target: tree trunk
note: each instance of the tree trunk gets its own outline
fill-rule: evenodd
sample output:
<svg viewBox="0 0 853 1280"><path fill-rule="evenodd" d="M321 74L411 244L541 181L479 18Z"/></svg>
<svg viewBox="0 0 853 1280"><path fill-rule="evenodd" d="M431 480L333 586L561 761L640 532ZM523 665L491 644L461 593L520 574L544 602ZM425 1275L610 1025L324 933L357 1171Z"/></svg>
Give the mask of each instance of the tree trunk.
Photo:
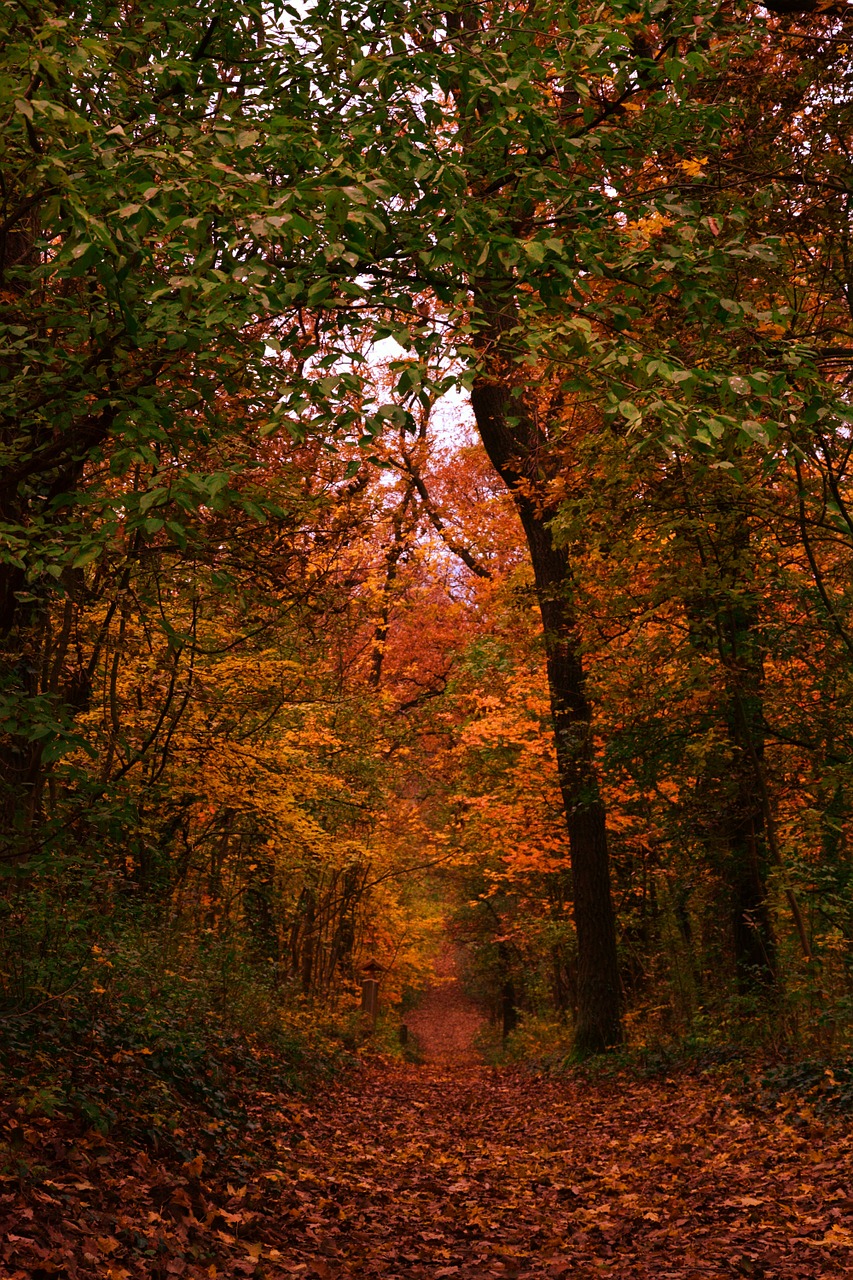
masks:
<svg viewBox="0 0 853 1280"><path fill-rule="evenodd" d="M763 766L764 748L761 650L756 635L755 610L735 601L728 612L721 651L728 664L730 687L727 710L728 730L734 753L734 786L726 821L727 858L732 917L732 932L738 988L743 993L774 986L777 980L776 946L766 889L770 863L760 773Z"/></svg>
<svg viewBox="0 0 853 1280"><path fill-rule="evenodd" d="M724 483L706 512L695 512L685 489L687 515L694 526L693 536L699 560L696 581L684 595L693 646L703 653L715 653L721 668L719 713L725 727L727 750L724 756L712 758L701 783L706 795L706 822L712 843L719 851L715 861L726 887L737 987L742 994L766 991L777 983L775 940L766 888L770 864L763 775L764 743L763 716L763 653L759 613L751 585L754 575L749 514Z"/></svg>
<svg viewBox="0 0 853 1280"><path fill-rule="evenodd" d="M543 456L541 430L504 385L481 378L474 383L472 404L479 433L491 462L512 494L528 544L543 624L549 687L560 785L566 813L573 884L574 915L578 946L578 1006L574 1049L579 1056L600 1052L622 1041L615 919L610 888L609 857L604 808L600 795L593 757L591 708L588 702L572 595L572 573L567 550L554 545L548 523L557 512L536 504L530 487L543 478L537 468Z"/></svg>

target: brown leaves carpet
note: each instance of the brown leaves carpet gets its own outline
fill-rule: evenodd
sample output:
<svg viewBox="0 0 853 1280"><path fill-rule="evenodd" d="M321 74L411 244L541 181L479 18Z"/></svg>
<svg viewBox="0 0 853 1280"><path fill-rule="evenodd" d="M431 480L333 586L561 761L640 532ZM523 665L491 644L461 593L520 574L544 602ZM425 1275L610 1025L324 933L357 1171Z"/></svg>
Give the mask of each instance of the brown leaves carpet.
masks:
<svg viewBox="0 0 853 1280"><path fill-rule="evenodd" d="M373 1064L312 1101L254 1091L249 1099L251 1144L239 1153L206 1153L200 1130L198 1156L184 1163L122 1143L120 1131L105 1138L32 1126L23 1141L36 1153L28 1180L5 1175L0 1202L0 1277L24 1280L58 1276L127 1280L138 1277L228 1277L405 1280L535 1280L606 1277L616 1280L722 1280L733 1276L781 1280L853 1276L853 1145L849 1128L792 1112L749 1112L719 1083L696 1077L590 1083L576 1079L550 1080L489 1069L477 1063L470 1041L480 1019L447 973L414 1019L426 1058L425 1066Z"/></svg>

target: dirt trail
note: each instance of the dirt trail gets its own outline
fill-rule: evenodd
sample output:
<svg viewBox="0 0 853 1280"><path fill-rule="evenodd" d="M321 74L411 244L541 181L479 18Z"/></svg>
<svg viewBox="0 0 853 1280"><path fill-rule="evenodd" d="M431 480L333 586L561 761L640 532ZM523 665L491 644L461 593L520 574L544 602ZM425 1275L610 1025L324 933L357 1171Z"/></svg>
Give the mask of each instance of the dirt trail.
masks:
<svg viewBox="0 0 853 1280"><path fill-rule="evenodd" d="M468 1065L460 1074L439 1066L368 1069L359 1082L342 1085L323 1101L280 1158L294 1184L282 1183L283 1232L292 1273L329 1280L488 1280L601 1280L815 1280L853 1276L853 1143L849 1131L835 1129L831 1136L745 1113L718 1088L694 1079L598 1084L541 1080Z"/></svg>
<svg viewBox="0 0 853 1280"><path fill-rule="evenodd" d="M471 1043L481 1019L458 985L450 951L442 957L443 977L412 1021L428 1061L420 1067L374 1060L311 1099L276 1089L261 1071L241 1082L245 1121L240 1128L189 1108L167 1147L117 1132L107 1135L8 1104L5 1128L0 1113L0 1249L0 1280L215 1280L745 1280L840 1280L853 1274L853 1134L839 1122L828 1124L795 1102L775 1111L748 1110L720 1077L680 1074L672 1078L550 1079L492 1069L478 1062Z"/></svg>
<svg viewBox="0 0 853 1280"><path fill-rule="evenodd" d="M407 1024L417 1039L418 1047L426 1062L449 1071L458 1071L482 1065L482 1061L474 1046L475 1037L484 1024L483 1015L463 991L460 979L460 956L457 948L447 941L436 959L435 969L437 981L426 993L418 1008L407 1016Z"/></svg>
<svg viewBox="0 0 853 1280"><path fill-rule="evenodd" d="M483 1020L460 987L452 947L439 958L440 981L409 1020L427 1062L422 1066L373 1066L334 1089L281 1145L283 1231L290 1274L333 1280L595 1280L815 1280L853 1276L853 1138L844 1128L826 1129L795 1114L780 1117L746 1113L718 1082L685 1076L651 1082L550 1080L486 1068L471 1044Z"/></svg>

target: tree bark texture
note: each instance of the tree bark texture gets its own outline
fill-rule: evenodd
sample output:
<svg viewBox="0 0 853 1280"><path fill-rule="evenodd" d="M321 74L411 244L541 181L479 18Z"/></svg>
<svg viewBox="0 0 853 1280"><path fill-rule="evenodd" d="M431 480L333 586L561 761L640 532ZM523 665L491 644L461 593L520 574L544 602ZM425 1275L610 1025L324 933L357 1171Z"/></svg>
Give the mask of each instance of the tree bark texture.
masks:
<svg viewBox="0 0 853 1280"><path fill-rule="evenodd" d="M585 680L571 590L571 566L566 548L555 547L548 523L557 512L541 507L531 495L532 486L543 477L538 469L546 442L537 424L504 384L481 377L473 384L472 401L477 426L489 459L510 491L521 519L533 567L537 598L542 616L558 771L568 830L573 886L574 913L578 947L578 1003L574 1050L581 1056L602 1051L622 1041L621 996L617 957L615 918L611 894L605 811L600 794L593 757L591 708L586 695Z"/></svg>

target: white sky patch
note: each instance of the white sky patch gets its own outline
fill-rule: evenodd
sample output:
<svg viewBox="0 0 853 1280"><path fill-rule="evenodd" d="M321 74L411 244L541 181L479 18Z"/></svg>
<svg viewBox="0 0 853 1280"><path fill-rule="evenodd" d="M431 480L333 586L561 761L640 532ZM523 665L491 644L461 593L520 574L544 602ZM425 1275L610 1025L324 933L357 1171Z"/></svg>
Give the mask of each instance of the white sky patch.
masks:
<svg viewBox="0 0 853 1280"><path fill-rule="evenodd" d="M333 365L319 366L320 355L306 361L303 372L308 373L313 369L318 377L353 370L364 380L365 390L375 396L375 403L397 403L413 410L417 421L424 410L406 397L396 393L396 382L399 372L390 367L397 362L415 362L416 358L396 341L389 337L370 345L363 354L367 358L362 361L354 361L353 357L343 352ZM429 417L429 431L432 439L439 448L452 449L468 446L476 440L476 428L468 390L455 385L433 402ZM455 373L453 362L448 360L430 368L431 375L438 381ZM276 348L268 345L266 352L268 358L275 359L278 353Z"/></svg>
<svg viewBox="0 0 853 1280"><path fill-rule="evenodd" d="M430 415L430 427L434 439L440 447L459 447L470 444L475 436L475 426L469 393L461 388L455 387L435 402ZM409 353L392 338L387 338L371 346L369 361L379 370L387 367L391 362L410 358ZM449 362L441 369L442 373L452 373L453 365Z"/></svg>
<svg viewBox="0 0 853 1280"><path fill-rule="evenodd" d="M456 388L438 401L432 411L431 424L438 444L444 447L457 447L470 444L475 439L476 430L469 392Z"/></svg>

